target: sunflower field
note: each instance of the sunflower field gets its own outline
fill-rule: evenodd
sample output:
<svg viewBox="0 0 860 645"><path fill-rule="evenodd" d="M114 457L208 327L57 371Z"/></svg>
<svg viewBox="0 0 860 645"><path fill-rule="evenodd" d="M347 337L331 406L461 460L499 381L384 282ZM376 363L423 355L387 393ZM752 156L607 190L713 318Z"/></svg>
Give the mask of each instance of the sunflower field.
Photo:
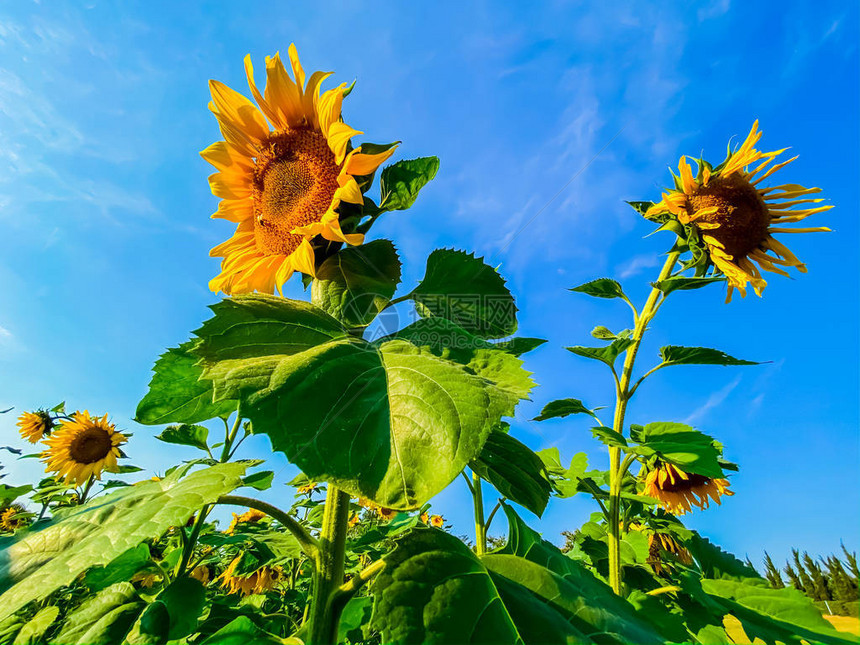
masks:
<svg viewBox="0 0 860 645"><path fill-rule="evenodd" d="M533 374L523 366L545 339L519 336L517 297L498 268L467 250L440 247L422 259L401 252L404 241L375 235L374 224L411 207L441 171L439 158L401 143L373 144L346 120L347 99L361 88L305 68L294 45L283 60L277 53L255 69L250 55L244 59L247 90L210 80L211 110L222 137L200 153L215 168L208 183L219 204L213 218L229 221L233 233L209 252L221 262L208 287L220 295L204 322L153 359L151 380L137 407L134 434L150 432L164 444L163 474L147 477L134 463L135 437L103 411L60 405L15 412L20 436L4 437L4 459L38 459L46 472L41 480L0 482L0 644L137 644L470 643L502 644L635 643L853 643L857 638L835 629L802 589L775 583L772 562L765 575L685 524L685 519L731 501L741 455L688 422L632 416L630 407L662 369L705 365L745 369L758 364L706 345L724 304L740 297L767 297L767 281L808 271L784 241L789 235L826 233L829 204L819 188L780 181L780 170L794 159L763 147L759 122L718 161L682 155L664 190L629 203L631 217L646 219L663 245L662 266L650 277L647 298L636 302L618 280L596 276L565 295L629 313L626 328L610 328L595 320L591 337L569 339L571 369L588 360L604 371L608 408L587 404L566 375ZM664 304L703 288L714 296L708 316L694 327L702 346L665 344L656 358L639 353L644 337L659 327ZM514 413L525 399L541 402L536 424L580 428L593 436L594 451L566 456L557 446L535 451L519 438ZM575 496L591 503L591 514L572 525L563 549L529 525L532 519ZM251 435L265 435L269 446L302 472L272 502L260 498L276 484L276 471L242 450ZM459 537L433 499L449 486L467 487L473 506L474 532ZM542 401L535 381L563 380L570 397ZM387 309L409 303L416 315L407 325L380 324ZM401 281L403 263L423 266L423 278L412 286ZM306 299L287 298L281 290L290 279L303 284ZM506 535L489 534L504 522Z"/></svg>

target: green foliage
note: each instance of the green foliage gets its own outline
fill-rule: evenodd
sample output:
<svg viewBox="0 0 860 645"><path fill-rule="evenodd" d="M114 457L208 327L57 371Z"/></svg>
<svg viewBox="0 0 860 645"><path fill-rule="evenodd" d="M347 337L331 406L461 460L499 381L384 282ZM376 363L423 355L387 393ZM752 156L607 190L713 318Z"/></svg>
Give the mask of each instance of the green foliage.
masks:
<svg viewBox="0 0 860 645"><path fill-rule="evenodd" d="M86 599L83 603L64 619L63 627L56 637L57 643L86 643L92 645L108 645L121 642L133 623L145 606L132 585L123 581L102 589L97 594Z"/></svg>
<svg viewBox="0 0 860 645"><path fill-rule="evenodd" d="M595 297L608 299L619 298L627 299L620 284L616 281L608 278L599 278L570 289L570 291L583 293Z"/></svg>
<svg viewBox="0 0 860 645"><path fill-rule="evenodd" d="M44 641L43 637L59 615L60 609L58 606L52 605L41 609L21 628L11 645L38 645Z"/></svg>
<svg viewBox="0 0 860 645"><path fill-rule="evenodd" d="M539 415L532 420L537 421L542 421L553 418L560 418L575 414L586 414L594 417L595 412L587 408L579 399L567 398L553 401L546 404Z"/></svg>
<svg viewBox="0 0 860 645"><path fill-rule="evenodd" d="M438 157L432 156L397 162L383 169L380 180L380 189L382 197L380 203L380 208L387 211L408 209L413 205L420 191L427 183L433 179L438 171L440 163Z"/></svg>
<svg viewBox="0 0 860 645"><path fill-rule="evenodd" d="M3 539L0 544L0 621L31 601L43 597L61 586L70 584L77 576L94 566L104 566L146 539L160 536L171 526L184 524L194 512L237 487L248 464L233 463L218 465L194 472L181 479L179 470L157 482L145 481L98 498L72 511L44 528L26 534L16 541Z"/></svg>
<svg viewBox="0 0 860 645"><path fill-rule="evenodd" d="M201 378L203 369L197 364L199 359L192 353L197 341L189 341L176 348L168 349L155 364L148 392L138 405L135 420L142 424L155 425L166 423L177 423L192 424L221 416L229 416L236 408L235 402L228 400L213 400L212 386L210 381Z"/></svg>
<svg viewBox="0 0 860 645"><path fill-rule="evenodd" d="M252 620L245 616L240 616L203 641L203 645L282 645L290 643L301 643L301 641L290 639L285 640L268 633L256 625Z"/></svg>
<svg viewBox="0 0 860 645"><path fill-rule="evenodd" d="M663 362L661 366L684 365L711 365L734 366L759 365L760 363L734 358L719 350L709 348L695 347L665 346L660 349L660 354Z"/></svg>
<svg viewBox="0 0 860 645"><path fill-rule="evenodd" d="M669 422L657 422L635 427L631 431L631 439L638 443L634 451L646 458L656 456L661 461L670 463L680 467L686 472L705 476L711 478L720 478L724 476L720 463L720 450L713 438L685 424Z"/></svg>
<svg viewBox="0 0 860 645"><path fill-rule="evenodd" d="M179 425L169 426L162 431L156 438L164 442L168 443L191 446L195 447L207 452L209 451L207 440L209 431L205 426L190 424L181 424Z"/></svg>
<svg viewBox="0 0 860 645"><path fill-rule="evenodd" d="M677 290L689 290L698 289L716 282L725 282L725 278L721 277L673 277L659 282L652 283L652 286L660 290L663 294L667 295Z"/></svg>
<svg viewBox="0 0 860 645"><path fill-rule="evenodd" d="M503 351L484 348L459 350L442 358L429 346L420 347L397 336L371 343L350 335L335 319L306 303L261 295L234 298L212 306L215 315L197 332L201 340L195 351L200 358L204 377L212 380L215 397L242 401L242 413L253 422L254 432L269 434L273 444L314 480L327 481L388 508L404 509L417 507L445 487L479 453L488 434L501 415L510 415L516 402L532 386L516 357Z"/></svg>
<svg viewBox="0 0 860 645"><path fill-rule="evenodd" d="M471 463L470 467L484 479L488 481L506 498L523 506L538 516L541 516L549 500L551 489L550 483L544 474L545 467L540 458L530 449L512 436L503 432L493 431L489 436L478 458Z"/></svg>
<svg viewBox="0 0 860 645"><path fill-rule="evenodd" d="M326 259L318 269L311 290L313 303L348 326L360 327L368 325L389 303L400 281L400 262L394 245L389 240L381 239L359 246L345 248Z"/></svg>
<svg viewBox="0 0 860 645"><path fill-rule="evenodd" d="M408 296L419 305L419 311L448 319L472 334L486 339L501 338L512 334L517 330L516 308L513 297L506 286L504 278L493 268L471 253L450 249L436 249L428 258L424 277Z"/></svg>
<svg viewBox="0 0 860 645"><path fill-rule="evenodd" d="M575 346L565 348L569 351L580 356L600 361L612 368L613 368L618 356L632 345L634 341L628 338L618 338L605 347L591 347Z"/></svg>

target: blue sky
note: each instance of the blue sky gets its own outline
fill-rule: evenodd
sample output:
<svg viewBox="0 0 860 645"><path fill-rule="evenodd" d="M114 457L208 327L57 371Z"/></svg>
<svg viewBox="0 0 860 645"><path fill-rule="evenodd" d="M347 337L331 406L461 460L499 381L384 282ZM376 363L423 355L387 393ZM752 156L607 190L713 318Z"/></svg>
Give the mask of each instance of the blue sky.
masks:
<svg viewBox="0 0 860 645"><path fill-rule="evenodd" d="M657 199L681 153L722 160L729 137L743 138L758 117L765 151L790 146L801 158L780 173L781 182L820 186L836 208L815 220L835 233L791 237L787 243L809 265L809 275L772 280L763 298L737 299L727 307L718 288L672 296L642 349L643 367L661 344L708 345L767 365L743 368L677 368L660 372L639 391L629 421L684 420L719 438L742 470L732 479L736 496L688 522L730 550L759 561L763 548L782 559L793 545L819 554L860 545L858 533L858 223L858 6L843 2L704 3L548 3L539 9L499 3L433 3L432 8L379 2L372 11L349 2L321 9L314 3L203 3L15 2L0 8L0 408L29 409L66 399L70 406L108 413L135 436L127 451L138 465L162 471L179 453L130 420L159 352L186 339L217 298L205 286L218 267L207 251L231 233L229 224L207 218L217 205L206 184L210 169L197 153L220 136L207 108L209 77L246 92L242 58L250 52L260 70L264 56L296 43L306 69L336 70L336 82L358 80L344 115L372 141L402 140L402 157L436 154L442 169L412 210L385 215L373 234L393 238L405 259L404 286L420 279L428 252L443 245L473 250L502 267L521 309L520 333L550 340L526 359L540 386L522 407L513 432L536 450L557 444L565 458L586 449L597 467L607 463L583 421L531 423L545 401L572 395L592 406L612 404L606 373L562 348L587 343L592 326L629 327L626 307L569 293L565 289L601 275L621 279L630 295L642 302L668 242L624 205L624 199ZM551 539L583 522L594 508L579 498L553 502L541 521L524 514ZM459 481L432 501L460 533L471 533L471 510ZM36 463L4 460L11 483L37 473ZM16 441L13 413L0 417L3 444ZM270 460L283 482L296 471L278 454ZM265 456L268 441L261 436L248 443L245 456ZM278 484L268 499L290 494Z"/></svg>

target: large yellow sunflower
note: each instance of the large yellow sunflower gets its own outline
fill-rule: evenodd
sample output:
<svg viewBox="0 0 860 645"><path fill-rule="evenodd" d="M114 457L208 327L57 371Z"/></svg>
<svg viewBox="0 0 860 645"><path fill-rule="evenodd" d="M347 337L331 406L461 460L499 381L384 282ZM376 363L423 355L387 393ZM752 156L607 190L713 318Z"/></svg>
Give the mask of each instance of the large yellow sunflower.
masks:
<svg viewBox="0 0 860 645"><path fill-rule="evenodd" d="M758 269L789 276L783 267L793 267L804 274L807 267L786 247L772 236L776 233L800 233L830 231L827 227L803 228L783 228L787 224L796 223L814 214L830 209L833 205L811 206L824 200L808 196L822 192L820 188L806 188L797 184L786 184L765 188L757 188L759 183L798 157L791 158L775 165L770 165L785 149L764 153L754 147L762 135L756 121L744 143L715 168L700 159L695 178L685 155L680 158L676 188L664 193L661 200L646 212L646 218L670 213L682 224L690 224L698 230L712 262L728 279L727 303L736 289L746 296L746 286L749 282L759 297L767 284ZM749 165L761 162L749 171Z"/></svg>
<svg viewBox="0 0 860 645"><path fill-rule="evenodd" d="M109 422L107 416L99 417L91 417L87 411L74 413L70 419L62 422L57 430L45 442L48 448L41 456L46 465L46 472L55 472L57 476L65 478L66 482L78 486L84 484L92 477L100 479L103 471L115 472L117 468L117 458L122 456L119 446L127 441L126 437L115 429L115 425Z"/></svg>
<svg viewBox="0 0 860 645"><path fill-rule="evenodd" d="M645 481L644 494L659 500L663 508L676 515L681 515L691 511L694 505L703 510L708 508L710 499L721 505L720 495L730 496L734 494L729 488L729 480L710 478L696 474L688 473L669 463L661 463L646 474Z"/></svg>
<svg viewBox="0 0 860 645"><path fill-rule="evenodd" d="M50 414L46 411L42 410L38 410L34 412L25 412L19 416L16 425L18 426L21 437L34 444L41 440L44 436L49 435L54 424Z"/></svg>
<svg viewBox="0 0 860 645"><path fill-rule="evenodd" d="M237 575L236 570L241 559L241 555L234 559L220 577L222 588L227 588L228 593L240 593L246 596L263 593L274 588L282 577L283 571L280 566L264 566L247 575Z"/></svg>
<svg viewBox="0 0 860 645"><path fill-rule="evenodd" d="M346 83L320 94L320 85L331 73L314 72L307 80L294 45L288 47L294 79L290 78L278 55L266 58L267 81L262 95L255 84L250 56L244 58L249 87L257 105L217 80L209 81L212 98L209 108L215 114L224 138L200 154L219 171L209 177L213 194L223 199L213 216L239 224L232 238L212 249L211 256L223 257L220 274L210 281L210 289L230 294L279 290L295 270L314 276L314 253L310 240L317 236L333 242L355 245L363 243L363 234L342 232L338 210L340 203L363 204L362 192L355 178L373 173L394 151L394 147L376 154L363 154L360 147L349 151L350 138L361 133L340 120Z"/></svg>

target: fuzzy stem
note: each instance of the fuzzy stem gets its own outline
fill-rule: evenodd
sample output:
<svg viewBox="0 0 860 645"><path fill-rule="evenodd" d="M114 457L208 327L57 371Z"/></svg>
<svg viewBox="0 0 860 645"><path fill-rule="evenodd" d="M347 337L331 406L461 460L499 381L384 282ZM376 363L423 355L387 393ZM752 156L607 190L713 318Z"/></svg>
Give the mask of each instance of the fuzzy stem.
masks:
<svg viewBox="0 0 860 645"><path fill-rule="evenodd" d="M654 286L651 291L645 304L635 322L632 345L626 351L623 369L616 388L616 402L613 429L623 435L625 418L627 405L632 395L630 385L636 357L644 335L659 306L658 301L662 292ZM610 489L608 514L609 528L609 582L614 592L620 595L622 591L622 570L620 558L620 496L624 473L621 467L621 447L610 447ZM669 277L680 255L678 251L671 251L668 256L657 280L659 282Z"/></svg>
<svg viewBox="0 0 860 645"><path fill-rule="evenodd" d="M482 489L481 478L477 473L472 472L472 485L475 517L476 553L479 557L486 552L486 526L484 516Z"/></svg>
<svg viewBox="0 0 860 645"><path fill-rule="evenodd" d="M343 583L346 535L348 530L349 494L329 485L328 487L313 583L313 589L309 620L309 633L308 644L313 645L328 645L336 642L337 626L331 603L332 596Z"/></svg>

